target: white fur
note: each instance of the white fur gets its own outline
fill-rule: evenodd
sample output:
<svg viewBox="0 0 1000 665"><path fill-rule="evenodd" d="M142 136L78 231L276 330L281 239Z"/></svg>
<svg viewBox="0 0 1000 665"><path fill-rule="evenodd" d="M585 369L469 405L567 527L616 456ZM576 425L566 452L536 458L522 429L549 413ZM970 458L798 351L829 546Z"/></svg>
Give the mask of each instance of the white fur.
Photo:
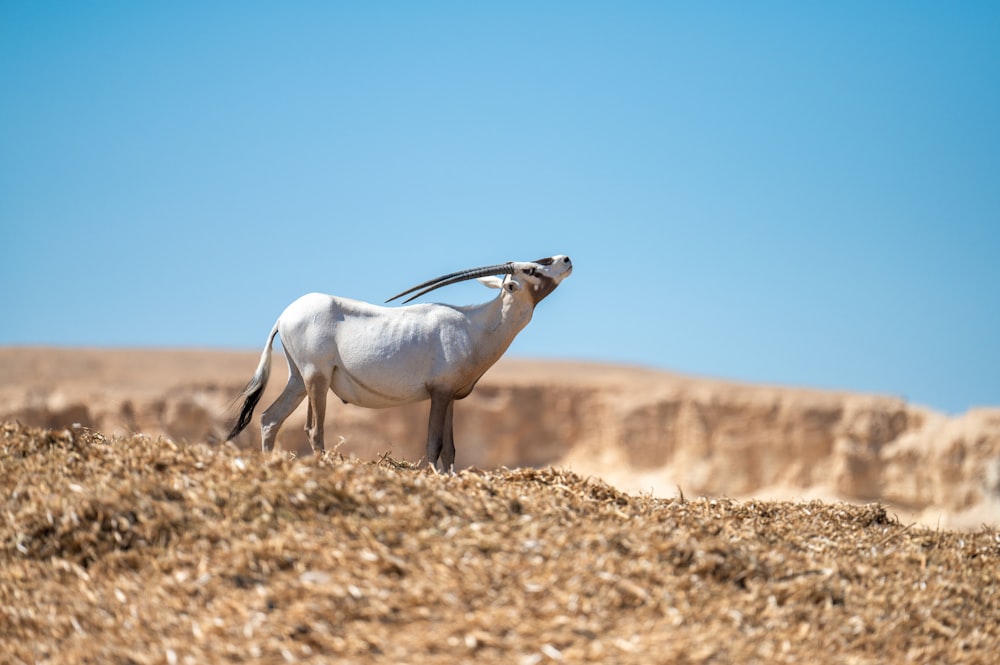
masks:
<svg viewBox="0 0 1000 665"><path fill-rule="evenodd" d="M528 324L543 287L553 290L573 269L568 257L556 256L546 265L530 262L513 264L515 273L502 278L492 276L479 279L488 286L501 289L499 296L483 304L461 307L443 304L419 304L401 307L385 307L341 297L311 292L286 307L272 330L256 373L244 394L262 390L269 373L271 345L275 334L280 335L288 362L289 380L282 394L261 416L263 450L271 450L279 428L295 408L308 396L307 432L314 451L322 451L326 394L329 389L347 403L370 408L386 408L428 399L432 400L428 436L428 463L435 464L440 456L443 468L449 469L455 460L451 428L453 401L467 396L484 373L501 357L518 333Z"/></svg>

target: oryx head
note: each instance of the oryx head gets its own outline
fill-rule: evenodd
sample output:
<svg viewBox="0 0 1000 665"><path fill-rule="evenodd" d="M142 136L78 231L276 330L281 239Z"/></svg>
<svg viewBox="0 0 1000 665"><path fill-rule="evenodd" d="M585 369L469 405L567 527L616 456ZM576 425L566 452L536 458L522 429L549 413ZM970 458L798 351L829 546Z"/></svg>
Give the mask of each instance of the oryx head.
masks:
<svg viewBox="0 0 1000 665"><path fill-rule="evenodd" d="M572 264L568 256L557 255L529 262L510 262L455 272L425 282L400 293L385 301L388 302L417 291L417 293L403 302L408 302L438 288L459 282L476 279L491 287L503 289L505 295L513 295L523 291L536 304L553 291L563 279L572 272Z"/></svg>

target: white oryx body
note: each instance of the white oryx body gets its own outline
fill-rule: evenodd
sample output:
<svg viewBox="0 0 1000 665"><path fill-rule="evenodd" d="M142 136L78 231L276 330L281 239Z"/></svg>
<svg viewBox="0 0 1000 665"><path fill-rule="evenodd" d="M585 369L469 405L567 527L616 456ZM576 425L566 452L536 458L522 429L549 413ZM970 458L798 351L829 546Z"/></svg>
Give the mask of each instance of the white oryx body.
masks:
<svg viewBox="0 0 1000 665"><path fill-rule="evenodd" d="M459 396L468 393L479 378L503 353L531 317L531 308L521 307L519 312L510 312L510 299L497 298L483 305L464 307L436 304L422 304L398 308L383 307L345 298L315 293L301 297L290 305L278 320L277 329L285 347L293 358L300 358L323 373L331 369L331 389L344 402L370 408L385 408L429 399L435 388L448 388ZM501 325L506 314L508 325Z"/></svg>
<svg viewBox="0 0 1000 665"><path fill-rule="evenodd" d="M385 408L431 399L426 461L449 469L455 461L452 428L453 401L467 397L483 374L496 362L530 320L535 306L573 270L569 258L561 255L533 262L513 262L446 275L404 292L398 297L428 286L419 295L448 284L475 278L502 291L496 298L479 305L460 307L443 304L421 304L402 307L384 307L342 297L313 293L301 297L286 308L272 329L256 373L244 392L246 397L239 420L228 437L232 440L247 424L264 390L270 370L271 347L275 336L280 335L288 363L289 379L283 393L262 414L262 449L271 451L280 425L308 395L307 433L314 452L324 449L323 430L327 390L334 392L343 402L370 408ZM503 280L492 275L505 274Z"/></svg>

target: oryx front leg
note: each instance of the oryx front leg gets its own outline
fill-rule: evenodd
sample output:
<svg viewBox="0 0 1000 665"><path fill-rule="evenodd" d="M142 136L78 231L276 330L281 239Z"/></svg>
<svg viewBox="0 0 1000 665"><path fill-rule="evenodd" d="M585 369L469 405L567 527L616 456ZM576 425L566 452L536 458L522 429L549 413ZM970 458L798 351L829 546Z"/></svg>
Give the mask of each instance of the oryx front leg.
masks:
<svg viewBox="0 0 1000 665"><path fill-rule="evenodd" d="M428 464L434 466L443 471L451 471L454 461L454 447L451 432L451 415L453 400L450 395L433 394L431 400L426 454ZM441 465L437 465L440 459Z"/></svg>
<svg viewBox="0 0 1000 665"><path fill-rule="evenodd" d="M446 471L454 471L455 455L455 449L453 431L453 418L454 400L449 400L446 412L443 434L443 446L441 456L442 469Z"/></svg>
<svg viewBox="0 0 1000 665"><path fill-rule="evenodd" d="M318 454L324 451L324 428L327 393L330 387L330 377L322 372L313 370L306 373L305 381L308 394L308 404L306 428L307 436L313 452Z"/></svg>

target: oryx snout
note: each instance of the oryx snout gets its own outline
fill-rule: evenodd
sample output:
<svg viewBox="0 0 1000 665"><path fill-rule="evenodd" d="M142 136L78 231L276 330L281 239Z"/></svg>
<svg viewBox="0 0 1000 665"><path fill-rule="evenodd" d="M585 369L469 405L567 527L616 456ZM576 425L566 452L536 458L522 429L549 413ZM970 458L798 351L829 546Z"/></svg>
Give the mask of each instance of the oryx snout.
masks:
<svg viewBox="0 0 1000 665"><path fill-rule="evenodd" d="M573 268L572 263L569 256L564 255L558 255L538 260L534 262L541 266L539 269L541 273L559 282L571 273Z"/></svg>
<svg viewBox="0 0 1000 665"><path fill-rule="evenodd" d="M523 264L515 264L518 268L515 277L523 286L529 287L528 291L532 296L535 305L552 292L572 271L572 263L569 257L564 255L557 255L552 257L545 258Z"/></svg>

